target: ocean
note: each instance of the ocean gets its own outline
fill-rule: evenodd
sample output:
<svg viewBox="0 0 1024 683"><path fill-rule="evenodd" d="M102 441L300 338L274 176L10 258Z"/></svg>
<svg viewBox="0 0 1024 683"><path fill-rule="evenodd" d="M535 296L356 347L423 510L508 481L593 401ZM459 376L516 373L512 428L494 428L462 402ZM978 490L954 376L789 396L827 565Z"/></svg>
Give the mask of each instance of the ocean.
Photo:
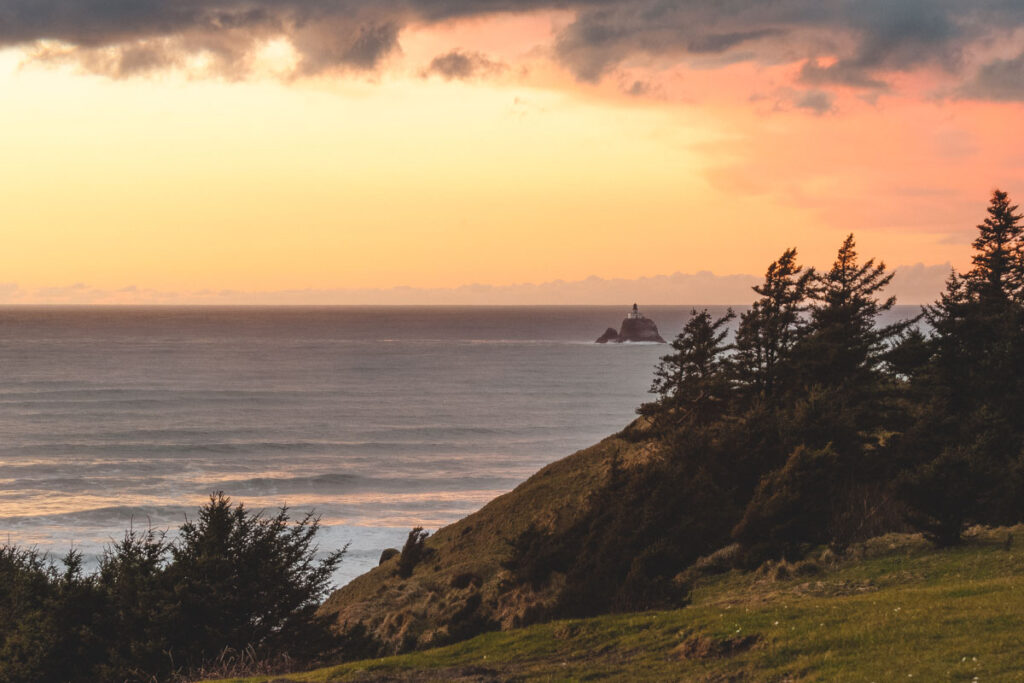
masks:
<svg viewBox="0 0 1024 683"><path fill-rule="evenodd" d="M251 508L272 512L286 504L298 515L312 509L322 516L321 550L351 545L335 580L341 585L376 565L382 549L400 546L412 526L434 529L467 515L553 461L592 444L628 424L648 394L653 368L669 347L657 344L594 344L606 327L618 327L629 308L615 307L20 308L0 308L0 541L35 547L59 556L74 546L94 565L101 550L131 527L173 530L216 490ZM667 340L680 332L691 306L643 308ZM901 307L893 316L913 315L917 307Z"/></svg>

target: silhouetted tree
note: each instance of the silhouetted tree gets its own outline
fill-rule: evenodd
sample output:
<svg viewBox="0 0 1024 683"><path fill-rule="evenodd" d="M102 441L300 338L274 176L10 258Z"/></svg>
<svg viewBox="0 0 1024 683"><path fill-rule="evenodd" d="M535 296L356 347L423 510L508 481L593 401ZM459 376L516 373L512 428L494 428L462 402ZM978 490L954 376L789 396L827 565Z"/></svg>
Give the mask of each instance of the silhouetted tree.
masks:
<svg viewBox="0 0 1024 683"><path fill-rule="evenodd" d="M798 370L805 382L850 388L861 388L877 382L877 373L894 339L911 325L913 321L902 321L879 327L878 320L880 315L892 309L896 302L895 296L880 300L879 293L891 283L894 273L886 273L886 265L871 259L859 264L852 233L844 241L831 268L815 277L811 292L810 323L801 344Z"/></svg>
<svg viewBox="0 0 1024 683"><path fill-rule="evenodd" d="M735 366L738 379L750 395L770 398L776 391L780 378L784 373L783 365L801 334L804 326L800 314L806 310L806 298L814 277L813 269L804 269L796 263L797 249L787 249L781 257L769 266L763 283L753 288L760 297L747 312L741 314L736 340Z"/></svg>
<svg viewBox="0 0 1024 683"><path fill-rule="evenodd" d="M902 493L911 507L911 520L938 542L949 543L958 538L964 523L1004 523L1019 520L1024 512L1024 477L1020 474L1024 435L1019 416L1024 409L1024 306L1020 303L1024 282L1021 266L1022 220L1005 192L996 189L990 201L987 218L979 225L972 268L964 274L952 273L938 302L926 308L925 316L933 330L931 342L935 350L926 369L915 377L913 392L923 403L920 417L902 441L902 456L910 464L903 476ZM949 482L962 479L961 491L953 495Z"/></svg>
<svg viewBox="0 0 1024 683"><path fill-rule="evenodd" d="M64 571L60 570L48 557L34 550L26 550L8 546L0 546L0 683L21 683L27 681L91 681L97 679L97 671L105 653L98 619L103 607L102 595L96 587L94 578L83 574L81 554L71 550L63 559Z"/></svg>
<svg viewBox="0 0 1024 683"><path fill-rule="evenodd" d="M993 193L987 210L988 216L977 227L979 233L972 244L976 252L972 259L973 267L966 276L968 289L980 299L1003 301L1011 299L1019 299L1024 289L1024 253L1022 249L1022 234L1024 227L1021 223L1023 216L1017 212L1019 207L1010 203L1007 193L997 189Z"/></svg>
<svg viewBox="0 0 1024 683"><path fill-rule="evenodd" d="M885 353L884 357L888 372L898 380L914 380L928 365L934 352L934 345L919 327L912 326L905 330L894 340L890 349Z"/></svg>
<svg viewBox="0 0 1024 683"><path fill-rule="evenodd" d="M673 353L663 356L655 371L655 378L649 391L660 396L657 404L653 407L664 421L677 424L686 419L704 423L722 409L729 397L731 387L728 373L729 359L724 355L733 346L724 342L729 333L725 326L736 317L731 309L723 316L713 321L707 308L698 313L695 308L681 333L671 342Z"/></svg>
<svg viewBox="0 0 1024 683"><path fill-rule="evenodd" d="M174 630L185 626L179 612L179 604L165 570L170 559L170 545L164 533L149 529L143 532L132 528L126 532L122 540L105 549L96 581L103 593L106 605L103 615L103 625L108 653L101 667L102 678L130 677L145 679L147 672L151 675L175 669L174 657L178 655ZM118 634L131 634L120 638Z"/></svg>
<svg viewBox="0 0 1024 683"><path fill-rule="evenodd" d="M328 622L314 613L331 588L330 581L345 549L319 557L314 541L319 528L319 519L311 514L293 522L284 508L271 517L249 511L217 493L200 510L197 518L182 525L178 539L169 542L161 532L131 530L105 551L97 573L85 576L79 553L70 553L63 559L64 571L39 553L0 546L0 681L141 681L164 680L201 671L225 651L249 652L257 663L287 657L299 664L310 664L335 655L341 643Z"/></svg>
<svg viewBox="0 0 1024 683"><path fill-rule="evenodd" d="M887 273L885 265L872 259L860 264L852 233L844 240L830 269L815 276L810 292L810 319L804 334L793 350L791 368L795 383L806 391L815 386L819 394L831 392L832 412L821 416L827 422L811 425L815 429L835 432L823 441L805 443L819 449L829 442L841 450L856 447L859 440L873 441L880 430L894 421L893 387L885 380L883 371L886 356L901 335L916 320L905 320L879 326L879 317L895 305L895 297L881 298L880 293L892 281L893 273Z"/></svg>
<svg viewBox="0 0 1024 683"><path fill-rule="evenodd" d="M285 654L299 658L311 655L310 648L324 644L327 624L320 624L313 613L332 588L331 579L346 550L332 551L317 561L318 548L314 542L320 527L319 518L310 512L293 523L285 506L273 516L250 512L241 504L232 506L229 498L216 492L201 509L195 521L186 521L180 528L180 539L170 546L172 561L167 570L180 604L180 618L188 635L181 634L173 645L179 663L195 664L218 655L225 647L238 651L249 647L268 658Z"/></svg>
<svg viewBox="0 0 1024 683"><path fill-rule="evenodd" d="M410 532L401 552L398 565L398 575L403 578L409 578L412 574L415 568L425 556L427 552L425 542L429 534L420 527L415 527Z"/></svg>

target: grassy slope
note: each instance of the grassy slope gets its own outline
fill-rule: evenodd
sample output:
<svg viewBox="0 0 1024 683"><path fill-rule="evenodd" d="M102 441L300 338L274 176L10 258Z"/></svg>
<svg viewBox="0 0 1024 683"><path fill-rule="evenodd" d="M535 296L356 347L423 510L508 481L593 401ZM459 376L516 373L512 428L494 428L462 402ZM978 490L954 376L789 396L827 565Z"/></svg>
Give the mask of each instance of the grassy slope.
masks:
<svg viewBox="0 0 1024 683"><path fill-rule="evenodd" d="M281 677L245 679L253 681L478 680L533 678L558 680L612 678L681 680L842 680L859 681L1024 680L1024 527L1013 528L1018 543L1006 550L1007 529L980 532L959 548L941 551L931 549L917 537L895 536L878 539L852 550L823 574L780 580L735 572L706 579L695 589L692 606L675 611L605 616L592 619L563 621L510 631L489 633L452 646ZM760 635L760 642L745 651L722 656L679 653L684 641L712 646L748 634Z"/></svg>
<svg viewBox="0 0 1024 683"><path fill-rule="evenodd" d="M473 615L510 628L522 623L528 612L552 598L557 586L538 593L530 591L507 591L501 587L505 574L499 565L510 553L508 542L532 524L547 530L564 528L586 510L587 496L607 478L612 457L618 457L624 467L635 465L651 457L652 447L612 437L543 468L513 491L495 499L480 510L440 530L426 541L432 556L417 566L412 577L404 580L396 574L397 558L359 577L333 594L320 610L336 619L342 629L360 622L393 651L419 649L460 639L447 631L453 615L465 610L471 600L480 602ZM472 585L457 588L451 584L454 576L473 576Z"/></svg>

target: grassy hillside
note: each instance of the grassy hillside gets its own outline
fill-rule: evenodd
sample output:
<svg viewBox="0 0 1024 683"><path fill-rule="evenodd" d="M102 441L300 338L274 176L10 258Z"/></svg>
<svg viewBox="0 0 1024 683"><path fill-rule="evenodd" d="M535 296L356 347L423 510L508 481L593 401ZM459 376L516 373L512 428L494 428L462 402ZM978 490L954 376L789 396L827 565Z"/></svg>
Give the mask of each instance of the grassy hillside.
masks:
<svg viewBox="0 0 1024 683"><path fill-rule="evenodd" d="M333 618L342 631L360 624L392 653L450 643L487 630L511 628L536 621L545 604L554 599L561 587L556 582L540 591L508 587L508 573L500 565L512 552L508 542L531 525L549 531L564 528L586 511L588 495L607 480L613 457L626 468L642 463L652 456L653 446L614 436L545 467L510 493L496 498L480 510L440 530L426 541L429 555L418 565L410 578L398 576L398 558L391 559L335 592L320 610Z"/></svg>
<svg viewBox="0 0 1024 683"><path fill-rule="evenodd" d="M285 676L245 679L249 681L370 681L536 679L566 680L621 679L733 681L895 681L1024 681L1024 527L975 531L961 547L936 551L917 536L888 535L854 547L838 559L827 552L799 565L768 565L754 573L731 572L698 580L691 606L673 611L603 616L594 619L561 621L514 630L490 633L447 647Z"/></svg>

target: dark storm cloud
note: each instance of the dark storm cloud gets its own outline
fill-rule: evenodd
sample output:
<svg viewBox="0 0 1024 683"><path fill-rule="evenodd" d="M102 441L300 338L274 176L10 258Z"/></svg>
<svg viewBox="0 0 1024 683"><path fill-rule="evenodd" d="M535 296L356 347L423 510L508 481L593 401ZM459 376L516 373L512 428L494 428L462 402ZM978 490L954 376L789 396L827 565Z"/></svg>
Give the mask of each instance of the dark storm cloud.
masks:
<svg viewBox="0 0 1024 683"><path fill-rule="evenodd" d="M826 92L818 90L810 90L801 94L795 101L795 106L799 108L810 110L819 115L827 113L833 109L834 103L834 97L830 94Z"/></svg>
<svg viewBox="0 0 1024 683"><path fill-rule="evenodd" d="M424 76L433 74L438 75L447 80L465 80L478 76L496 73L505 69L505 65L494 61L479 53L468 53L457 50L435 57L425 71Z"/></svg>
<svg viewBox="0 0 1024 683"><path fill-rule="evenodd" d="M645 81L637 80L632 83L633 84L623 91L630 96L639 97L645 96L651 92L651 84Z"/></svg>
<svg viewBox="0 0 1024 683"><path fill-rule="evenodd" d="M1015 59L997 60L985 65L980 69L975 78L961 89L960 94L968 98L1010 101L1024 101L1024 53L1020 53Z"/></svg>
<svg viewBox="0 0 1024 683"><path fill-rule="evenodd" d="M0 45L31 45L50 40L86 55L103 47L123 52L116 64L117 73L128 74L174 64L183 55L206 52L225 70L242 70L247 55L260 40L287 37L300 54L299 73L312 74L335 68L374 69L399 48L400 30L411 23L429 23L502 12L518 13L546 9L573 10L575 19L558 35L554 54L583 81L596 81L631 57L689 60L712 55L771 64L807 60L800 78L813 89L836 85L879 91L885 88L884 74L929 66L967 81L963 58L975 45L1010 39L1013 30L1024 26L1024 3L1019 0L271 0L0 0ZM983 66L971 86L977 97L988 91L1000 99L1018 99L1023 88L1015 75L1016 59ZM436 73L458 78L459 69L473 66L454 57L437 66ZM829 56L827 66L816 60Z"/></svg>
<svg viewBox="0 0 1024 683"><path fill-rule="evenodd" d="M595 80L629 55L640 54L723 52L740 46L758 62L769 63L836 54L840 60L828 68L810 69L804 76L810 80L873 88L882 85L875 72L886 70L905 70L928 64L952 72L959 68L964 47L1024 24L1024 3L995 0L978 0L968 3L950 0L777 0L770 2L728 0L668 2L663 0L631 0L621 3L584 7L559 39L558 52L583 80Z"/></svg>
<svg viewBox="0 0 1024 683"><path fill-rule="evenodd" d="M245 60L260 41L287 36L300 54L299 73L310 74L336 67L372 70L397 47L399 30L411 15L405 3L325 0L27 0L0 0L0 45L40 45L36 54L44 59L66 56L79 59L89 68L121 76L177 64L186 55L202 53L210 57L221 71L243 73Z"/></svg>
<svg viewBox="0 0 1024 683"><path fill-rule="evenodd" d="M301 55L300 72L307 74L314 74L336 66L342 66L365 70L375 69L385 57L398 48L399 22L392 20L383 21L365 20L358 23L327 21L307 24L295 30L291 35L293 43Z"/></svg>
<svg viewBox="0 0 1024 683"><path fill-rule="evenodd" d="M857 88L882 90L887 89L887 83L871 76L869 71L863 67L844 62L840 62L824 67L820 66L816 61L808 60L800 70L800 80L804 83L811 85L839 85Z"/></svg>
<svg viewBox="0 0 1024 683"><path fill-rule="evenodd" d="M771 28L748 31L725 33L712 33L696 36L689 41L686 46L688 51L695 54L706 53L722 53L736 46L749 41L765 37L779 35L782 31Z"/></svg>

